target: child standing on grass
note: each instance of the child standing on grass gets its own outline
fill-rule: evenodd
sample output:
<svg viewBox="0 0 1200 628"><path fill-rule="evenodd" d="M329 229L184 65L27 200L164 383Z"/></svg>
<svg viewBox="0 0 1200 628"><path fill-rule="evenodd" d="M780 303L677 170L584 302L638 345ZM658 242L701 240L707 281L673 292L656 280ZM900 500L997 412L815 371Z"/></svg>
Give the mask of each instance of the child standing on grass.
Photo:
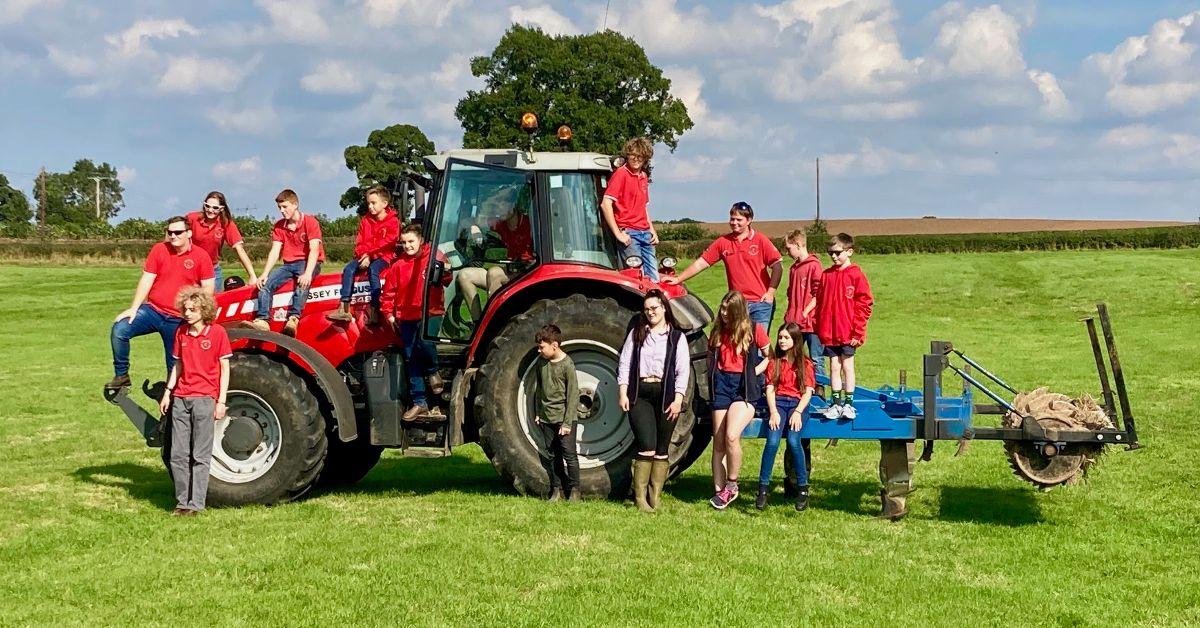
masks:
<svg viewBox="0 0 1200 628"><path fill-rule="evenodd" d="M803 343L799 342L801 335L800 327L795 323L788 322L778 330L776 345L767 368L766 397L770 413L768 434L762 457L756 507L761 510L767 507L771 475L777 453L785 428L787 433L788 453L792 458L798 492L795 503L796 511L803 511L807 506L809 477L800 436L804 415L815 386L813 364Z"/></svg>
<svg viewBox="0 0 1200 628"><path fill-rule="evenodd" d="M185 321L176 331L172 357L176 360L171 370L160 406L163 416L169 413L171 447L169 465L175 488L177 504L173 514L179 516L193 516L205 508L214 436L214 423L226 417L225 406L230 374L231 345L224 328L211 324L216 315L216 304L210 293L200 287L187 287L180 291L176 299L176 306Z"/></svg>
<svg viewBox="0 0 1200 628"><path fill-rule="evenodd" d="M541 428L550 456L544 463L549 477L550 487L548 501L558 501L563 498L562 483L559 472L565 469L568 499L572 502L580 502L580 475L576 445L575 424L579 395L579 390L575 366L572 360L561 348L562 334L560 328L552 323L542 327L535 336L539 357L535 366L537 376L535 396L535 422Z"/></svg>
<svg viewBox="0 0 1200 628"><path fill-rule="evenodd" d="M816 330L824 349L824 355L831 358L831 396L824 417L832 419L856 419L856 412L853 403L855 384L854 357L857 349L865 343L867 323L872 312L873 298L869 284L860 267L850 262L854 249L854 239L846 233L840 233L830 239L827 251L834 263L822 273L817 302Z"/></svg>
<svg viewBox="0 0 1200 628"><path fill-rule="evenodd" d="M714 354L709 361L710 389L712 393L713 446L712 465L715 494L709 502L712 507L722 511L739 496L738 475L742 460L741 434L754 415L754 405L762 397L762 387L759 378L767 367L767 361L762 359L762 352L770 345L765 327L751 322L745 298L740 292L730 291L723 298L709 338L709 348Z"/></svg>
<svg viewBox="0 0 1200 628"><path fill-rule="evenodd" d="M361 218L356 235L354 258L343 268L339 308L325 316L331 321L348 322L354 319L350 309L355 276L360 271L366 271L369 285L370 308L367 323L375 326L380 322L381 275L395 258L400 226L397 214L390 206L390 193L381 186L375 186L367 191L367 213Z"/></svg>
<svg viewBox="0 0 1200 628"><path fill-rule="evenodd" d="M648 192L650 161L653 156L653 145L647 138L637 137L629 140L623 145L624 164L613 171L601 202L602 214L606 225L623 248L622 257L637 256L641 258L643 275L656 283L659 279L656 249L658 235L648 215Z"/></svg>

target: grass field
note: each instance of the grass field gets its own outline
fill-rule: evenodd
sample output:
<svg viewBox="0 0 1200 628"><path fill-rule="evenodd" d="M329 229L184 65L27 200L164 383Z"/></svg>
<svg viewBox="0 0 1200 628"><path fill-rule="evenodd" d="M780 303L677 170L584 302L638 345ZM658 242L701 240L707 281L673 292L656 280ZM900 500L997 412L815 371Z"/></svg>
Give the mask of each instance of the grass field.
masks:
<svg viewBox="0 0 1200 628"><path fill-rule="evenodd" d="M404 459L393 452L356 488L281 506L215 510L195 519L171 518L172 488L155 451L144 447L120 413L100 399L100 386L111 376L107 336L112 317L128 303L137 268L0 266L0 356L0 624L222 624L601 625L650 623L748 625L1200 625L1200 481L1196 469L1200 396L1200 250L1134 251L862 257L879 302L858 370L863 385L894 382L899 368L915 373L930 338L948 338L1022 389L1047 384L1070 394L1099 388L1080 317L1099 299L1109 302L1144 450L1110 450L1083 484L1041 494L1011 475L998 443L975 443L966 457L952 458L953 444L941 444L931 463L919 463L909 519L897 524L877 520L876 446L868 442L816 448L811 509L798 515L777 495L770 510L759 514L745 496L725 513L710 509L707 456L667 488L663 512L649 517L615 501L552 505L512 494L474 444L443 460ZM161 374L158 338L134 342L134 381ZM723 275L715 268L692 283L711 304L722 293ZM753 478L761 445L750 443L743 478Z"/></svg>

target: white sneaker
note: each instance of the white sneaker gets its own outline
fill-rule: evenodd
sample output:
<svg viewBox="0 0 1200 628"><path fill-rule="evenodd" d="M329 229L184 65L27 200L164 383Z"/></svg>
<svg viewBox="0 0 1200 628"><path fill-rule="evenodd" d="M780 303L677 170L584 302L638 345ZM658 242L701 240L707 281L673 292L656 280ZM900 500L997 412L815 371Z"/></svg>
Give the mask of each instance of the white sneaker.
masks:
<svg viewBox="0 0 1200 628"><path fill-rule="evenodd" d="M830 419L838 419L842 417L842 407L838 404L831 404L822 414L825 418Z"/></svg>
<svg viewBox="0 0 1200 628"><path fill-rule="evenodd" d="M841 418L846 419L852 420L856 418L856 411L853 405L844 405L841 409Z"/></svg>

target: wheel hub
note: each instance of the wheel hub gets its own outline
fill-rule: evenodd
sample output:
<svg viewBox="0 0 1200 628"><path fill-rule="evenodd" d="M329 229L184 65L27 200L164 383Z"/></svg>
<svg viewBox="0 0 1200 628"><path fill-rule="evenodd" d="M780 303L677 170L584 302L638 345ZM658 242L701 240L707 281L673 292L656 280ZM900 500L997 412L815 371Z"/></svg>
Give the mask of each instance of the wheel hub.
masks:
<svg viewBox="0 0 1200 628"><path fill-rule="evenodd" d="M264 435L263 427L254 420L244 416L238 416L230 419L221 442L223 450L236 460L244 461L262 444Z"/></svg>
<svg viewBox="0 0 1200 628"><path fill-rule="evenodd" d="M229 390L227 397L227 414L225 419L217 422L215 429L211 474L213 478L232 484L239 484L253 481L263 476L273 467L279 456L282 445L282 430L279 418L270 404L261 397L251 392L240 390Z"/></svg>
<svg viewBox="0 0 1200 628"><path fill-rule="evenodd" d="M1068 447L1060 447L1054 443L1037 444L1029 441L1013 441L1006 443L1005 448L1013 473L1044 490L1063 484L1074 482L1086 469L1096 451L1093 446L1078 444ZM1044 430L1069 430L1072 428L1066 422L1052 418L1044 418L1037 421Z"/></svg>

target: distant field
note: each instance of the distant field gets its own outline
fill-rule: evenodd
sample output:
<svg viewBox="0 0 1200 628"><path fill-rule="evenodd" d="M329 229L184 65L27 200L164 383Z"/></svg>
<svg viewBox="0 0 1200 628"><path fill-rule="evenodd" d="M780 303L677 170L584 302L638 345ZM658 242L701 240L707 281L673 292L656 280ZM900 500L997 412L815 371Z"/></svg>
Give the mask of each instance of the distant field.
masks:
<svg viewBox="0 0 1200 628"><path fill-rule="evenodd" d="M991 233L1117 229L1177 226L1195 223L1163 221L1113 220L1062 220L1014 219L938 218L902 218L898 219L873 219L827 220L829 233L845 232L854 235L943 234ZM753 222L755 228L772 238L782 237L794 229L802 229L812 221L776 221L765 220ZM715 232L728 231L728 225L723 222L702 223L704 227Z"/></svg>
<svg viewBox="0 0 1200 628"><path fill-rule="evenodd" d="M930 338L947 338L1021 389L1047 384L1070 394L1099 388L1080 317L1099 299L1109 302L1144 450L1110 450L1083 484L1042 493L1014 478L997 443L975 443L964 457L953 457L954 444L940 444L930 463L919 463L910 517L897 525L877 520L877 446L871 443L816 444L811 509L799 515L776 493L771 509L759 514L745 495L726 513L711 510L708 455L666 488L662 513L644 517L627 504L603 501L551 505L512 493L474 444L444 460L420 460L387 452L378 467L356 487L274 507L214 510L194 519L169 518L173 489L155 451L142 446L126 420L100 398L100 386L111 376L108 335L113 316L127 304L139 271L135 266L0 265L0 527L0 625L331 625L610 626L614 625L1147 626L1200 625L1200 484L1196 471L1200 401L1200 249L859 256L879 301L859 363L861 384L894 383L900 368L916 374ZM134 341L134 380L161 375L162 366L157 337ZM689 285L711 304L724 292L720 269L703 273ZM743 485L757 473L761 441L748 441Z"/></svg>

